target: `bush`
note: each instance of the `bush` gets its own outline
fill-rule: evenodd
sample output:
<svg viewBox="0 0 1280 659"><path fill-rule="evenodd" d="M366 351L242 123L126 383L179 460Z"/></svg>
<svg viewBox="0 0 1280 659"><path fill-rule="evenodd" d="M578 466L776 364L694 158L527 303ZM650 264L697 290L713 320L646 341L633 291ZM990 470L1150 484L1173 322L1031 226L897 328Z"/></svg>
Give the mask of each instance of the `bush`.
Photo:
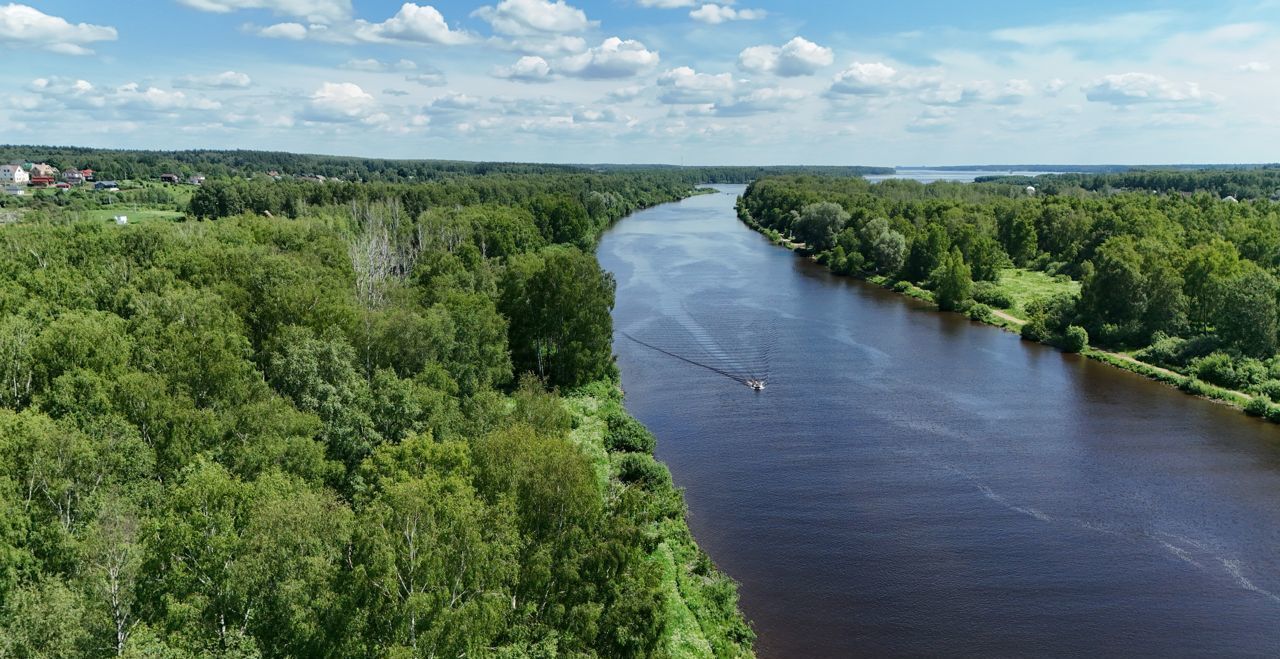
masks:
<svg viewBox="0 0 1280 659"><path fill-rule="evenodd" d="M1244 358L1236 361L1236 373L1238 384L1238 388L1245 388L1260 385L1268 380L1269 374L1267 366L1260 360L1253 358Z"/></svg>
<svg viewBox="0 0 1280 659"><path fill-rule="evenodd" d="M989 323L993 322L995 319L992 309L985 304L976 302L969 306L965 313L972 320Z"/></svg>
<svg viewBox="0 0 1280 659"><path fill-rule="evenodd" d="M1270 404L1266 398L1261 396L1257 396L1249 401L1245 406L1244 410L1248 415L1256 417L1266 417L1271 408Z"/></svg>
<svg viewBox="0 0 1280 659"><path fill-rule="evenodd" d="M1179 366L1184 365L1177 360L1187 345L1187 340L1177 337L1168 336L1161 332L1157 332L1152 338L1152 344L1135 354L1136 358L1142 361L1163 366Z"/></svg>
<svg viewBox="0 0 1280 659"><path fill-rule="evenodd" d="M1230 355L1222 352L1216 352L1197 361L1193 366L1192 370L1196 377L1207 382L1226 387L1233 387L1236 382L1235 364Z"/></svg>
<svg viewBox="0 0 1280 659"><path fill-rule="evenodd" d="M902 280L897 282L892 286L892 290L899 293L906 293L914 287L910 281Z"/></svg>
<svg viewBox="0 0 1280 659"><path fill-rule="evenodd" d="M982 304L1001 309L1009 309L1016 305L1012 295L995 283L983 281L975 284L972 293L973 299Z"/></svg>
<svg viewBox="0 0 1280 659"><path fill-rule="evenodd" d="M621 410L616 410L606 418L608 428L605 438L605 447L612 452L637 453L652 453L656 444L654 436L638 421Z"/></svg>
<svg viewBox="0 0 1280 659"><path fill-rule="evenodd" d="M1270 406L1267 411L1266 418L1269 422L1280 424L1280 406Z"/></svg>
<svg viewBox="0 0 1280 659"><path fill-rule="evenodd" d="M1280 403L1280 380L1271 379L1253 387L1252 391L1259 396L1269 399L1270 401Z"/></svg>
<svg viewBox="0 0 1280 659"><path fill-rule="evenodd" d="M1088 345L1089 338L1086 329L1076 325L1071 325L1065 331L1062 343L1063 350L1070 353L1078 353L1084 350Z"/></svg>
<svg viewBox="0 0 1280 659"><path fill-rule="evenodd" d="M639 453L626 453L618 461L618 468L619 480L626 484L637 485L647 490L654 491L662 488L671 486L671 478L669 470L650 455Z"/></svg>
<svg viewBox="0 0 1280 659"><path fill-rule="evenodd" d="M1049 335L1047 329L1044 325L1043 321L1037 319L1024 324L1021 329L1020 335L1023 340L1039 342L1043 342Z"/></svg>

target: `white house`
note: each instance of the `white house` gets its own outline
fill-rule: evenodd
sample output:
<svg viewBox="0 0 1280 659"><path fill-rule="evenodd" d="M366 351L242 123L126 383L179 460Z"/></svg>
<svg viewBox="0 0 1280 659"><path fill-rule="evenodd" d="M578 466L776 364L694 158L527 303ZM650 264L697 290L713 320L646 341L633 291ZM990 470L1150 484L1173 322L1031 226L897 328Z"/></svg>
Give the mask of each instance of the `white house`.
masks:
<svg viewBox="0 0 1280 659"><path fill-rule="evenodd" d="M15 164L0 165L0 185L18 185L27 184L30 180L30 175L25 171L21 165Z"/></svg>
<svg viewBox="0 0 1280 659"><path fill-rule="evenodd" d="M63 181L72 185L79 185L84 183L86 179L80 170L69 169L63 173Z"/></svg>
<svg viewBox="0 0 1280 659"><path fill-rule="evenodd" d="M38 164L33 164L29 171L30 176L35 177L57 177L59 170L46 163L36 163Z"/></svg>

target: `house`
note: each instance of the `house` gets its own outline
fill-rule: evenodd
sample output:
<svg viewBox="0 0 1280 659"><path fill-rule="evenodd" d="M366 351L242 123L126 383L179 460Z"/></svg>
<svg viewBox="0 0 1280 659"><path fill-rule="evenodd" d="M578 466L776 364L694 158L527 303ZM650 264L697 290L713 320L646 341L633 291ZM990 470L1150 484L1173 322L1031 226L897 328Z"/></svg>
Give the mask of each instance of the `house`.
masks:
<svg viewBox="0 0 1280 659"><path fill-rule="evenodd" d="M3 190L5 194L15 196L22 196L26 194L26 189L20 185L15 185L11 184L4 187Z"/></svg>
<svg viewBox="0 0 1280 659"><path fill-rule="evenodd" d="M0 166L0 185L18 185L27 184L30 180L30 175L24 170L20 164L6 164Z"/></svg>
<svg viewBox="0 0 1280 659"><path fill-rule="evenodd" d="M80 170L81 175L83 176L85 181L93 181L95 176L94 170L86 168L87 169Z"/></svg>
<svg viewBox="0 0 1280 659"><path fill-rule="evenodd" d="M57 176L59 172L58 169L45 163L40 163L36 164L33 164L29 171L29 173L32 178L39 177L45 177L52 178Z"/></svg>
<svg viewBox="0 0 1280 659"><path fill-rule="evenodd" d="M95 190L104 191L119 191L119 184L115 181L100 181L95 183L94 188Z"/></svg>
<svg viewBox="0 0 1280 659"><path fill-rule="evenodd" d="M73 169L69 169L63 173L62 177L65 182L72 185L79 185L84 183L86 179L80 171Z"/></svg>
<svg viewBox="0 0 1280 659"><path fill-rule="evenodd" d="M162 174L158 179L163 183L177 184L180 180L180 177L176 174L169 173L171 174Z"/></svg>
<svg viewBox="0 0 1280 659"><path fill-rule="evenodd" d="M69 189L73 186L71 184L64 182L59 182L54 186L59 189Z"/></svg>
<svg viewBox="0 0 1280 659"><path fill-rule="evenodd" d="M30 177L29 186L36 188L46 188L54 186L55 178L48 176L35 176Z"/></svg>
<svg viewBox="0 0 1280 659"><path fill-rule="evenodd" d="M199 186L203 185L206 181L206 177L202 175L192 175L187 181L190 185Z"/></svg>

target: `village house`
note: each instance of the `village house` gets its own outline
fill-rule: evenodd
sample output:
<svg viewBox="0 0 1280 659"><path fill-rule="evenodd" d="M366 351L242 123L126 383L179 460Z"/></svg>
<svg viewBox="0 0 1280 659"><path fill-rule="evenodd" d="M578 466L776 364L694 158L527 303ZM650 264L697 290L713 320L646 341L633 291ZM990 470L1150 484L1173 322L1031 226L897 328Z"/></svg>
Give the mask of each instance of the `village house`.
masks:
<svg viewBox="0 0 1280 659"><path fill-rule="evenodd" d="M158 179L163 183L177 184L180 180L180 177L176 174L169 173L167 174L162 174Z"/></svg>
<svg viewBox="0 0 1280 659"><path fill-rule="evenodd" d="M52 187L55 182L55 178L50 176L31 176L29 182L29 186L36 188L45 188Z"/></svg>
<svg viewBox="0 0 1280 659"><path fill-rule="evenodd" d="M94 181L95 175L95 170L87 168L79 171L82 176L83 176L85 181Z"/></svg>
<svg viewBox="0 0 1280 659"><path fill-rule="evenodd" d="M204 184L206 180L206 177L202 175L192 175L188 180L188 184L196 186L200 186Z"/></svg>
<svg viewBox="0 0 1280 659"><path fill-rule="evenodd" d="M30 175L23 168L21 164L6 164L0 166L0 185L20 185L27 184L30 180Z"/></svg>
<svg viewBox="0 0 1280 659"><path fill-rule="evenodd" d="M59 172L58 169L45 163L36 163L38 164L33 164L29 171L29 173L32 178L41 177L53 178L57 176Z"/></svg>
<svg viewBox="0 0 1280 659"><path fill-rule="evenodd" d="M115 191L119 190L119 184L115 181L100 181L94 184L94 190L111 191Z"/></svg>
<svg viewBox="0 0 1280 659"><path fill-rule="evenodd" d="M69 169L63 173L62 177L65 182L72 185L79 185L84 183L86 179L82 172L74 169Z"/></svg>

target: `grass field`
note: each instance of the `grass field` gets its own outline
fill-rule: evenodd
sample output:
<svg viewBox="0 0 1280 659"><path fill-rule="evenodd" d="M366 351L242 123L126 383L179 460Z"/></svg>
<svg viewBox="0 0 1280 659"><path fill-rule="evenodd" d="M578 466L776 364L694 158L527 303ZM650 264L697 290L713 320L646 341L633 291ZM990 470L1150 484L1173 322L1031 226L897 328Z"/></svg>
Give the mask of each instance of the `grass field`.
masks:
<svg viewBox="0 0 1280 659"><path fill-rule="evenodd" d="M1060 293L1080 294L1080 283L1072 280L1060 281L1043 272L1012 268L1002 270L999 285L1012 296L1015 302L1014 308L1005 311L1009 314L1026 321L1026 305L1036 299L1051 297Z"/></svg>

